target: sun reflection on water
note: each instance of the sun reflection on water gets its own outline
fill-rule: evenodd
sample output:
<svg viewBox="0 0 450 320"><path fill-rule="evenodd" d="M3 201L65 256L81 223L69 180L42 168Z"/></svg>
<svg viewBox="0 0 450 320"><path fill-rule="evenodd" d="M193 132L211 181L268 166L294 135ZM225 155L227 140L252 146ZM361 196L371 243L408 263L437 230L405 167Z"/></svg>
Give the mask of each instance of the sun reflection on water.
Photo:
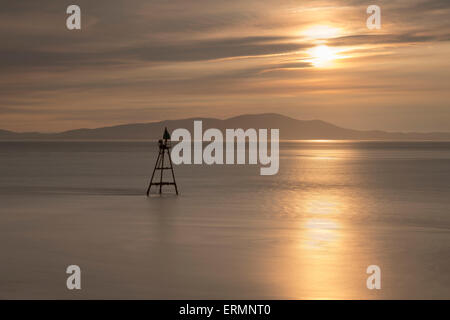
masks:
<svg viewBox="0 0 450 320"><path fill-rule="evenodd" d="M276 234L276 239L284 239L283 245L274 250L274 254L279 258L270 265L279 272L276 277L281 295L296 299L345 299L351 297L364 288L359 285L358 275L364 276L358 263L363 258L358 253L360 249L356 245L360 240L352 222L354 216L358 214L363 200L347 186L360 182L360 177L347 160L357 156L358 150L353 148L336 148L332 142L319 142L306 149L302 149L299 157L291 161L297 161L296 170L292 170L292 188L282 192L282 196L277 201L277 214L286 218L282 224L281 232Z"/></svg>
<svg viewBox="0 0 450 320"><path fill-rule="evenodd" d="M313 196L304 202L304 210L307 217L299 224L300 240L298 246L299 250L299 254L303 257L301 275L301 295L308 294L307 298L316 299L322 299L339 296L340 292L335 289L339 287L339 277L336 277L335 266L339 265L343 258L341 254L344 245L342 221L338 218L341 213L344 206L345 208L344 199L336 196L331 196L323 193ZM322 290L325 286L328 290Z"/></svg>
<svg viewBox="0 0 450 320"><path fill-rule="evenodd" d="M317 218L307 219L303 227L305 232L304 239L301 245L307 248L313 248L315 249L326 248L327 246L334 245L338 239L339 233L339 225L334 221L329 219Z"/></svg>
<svg viewBox="0 0 450 320"><path fill-rule="evenodd" d="M341 224L339 217L345 206L343 198L335 195L328 195L324 193L310 195L309 198L301 200L303 203L302 210L305 216L300 225L300 229L302 233L301 239L301 246L307 248L314 248L335 247L339 245L339 243Z"/></svg>

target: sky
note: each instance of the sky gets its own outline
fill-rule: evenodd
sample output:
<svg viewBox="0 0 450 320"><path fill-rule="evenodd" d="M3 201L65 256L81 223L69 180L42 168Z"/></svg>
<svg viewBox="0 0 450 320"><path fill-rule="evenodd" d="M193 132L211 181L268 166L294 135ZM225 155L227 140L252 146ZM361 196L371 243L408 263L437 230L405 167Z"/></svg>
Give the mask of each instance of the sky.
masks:
<svg viewBox="0 0 450 320"><path fill-rule="evenodd" d="M319 119L352 129L402 131L450 131L450 1L446 0L224 0L41 0L37 1L0 1L0 130L53 132L79 128L92 128L119 124L196 117L226 118L242 114L274 112L300 119ZM66 8L75 3L81 8L81 30L68 30L66 26ZM369 30L366 25L368 6L373 4L381 7L381 30Z"/></svg>

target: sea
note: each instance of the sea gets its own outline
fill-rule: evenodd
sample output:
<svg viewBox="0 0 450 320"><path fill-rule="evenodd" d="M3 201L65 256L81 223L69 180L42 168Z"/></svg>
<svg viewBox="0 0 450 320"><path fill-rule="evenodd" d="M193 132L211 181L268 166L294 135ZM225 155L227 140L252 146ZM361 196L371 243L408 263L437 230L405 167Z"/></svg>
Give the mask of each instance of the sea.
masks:
<svg viewBox="0 0 450 320"><path fill-rule="evenodd" d="M281 141L280 146L280 165L278 175L260 176L260 165L174 165L174 172L180 194L176 197L172 186L164 186L162 195L152 193L148 198L145 194L159 149L154 141L110 141L5 141L0 143L0 298L5 299L450 299L450 142L352 141ZM81 271L81 290L67 289L67 266L78 265ZM380 289L368 289L371 266L379 267Z"/></svg>

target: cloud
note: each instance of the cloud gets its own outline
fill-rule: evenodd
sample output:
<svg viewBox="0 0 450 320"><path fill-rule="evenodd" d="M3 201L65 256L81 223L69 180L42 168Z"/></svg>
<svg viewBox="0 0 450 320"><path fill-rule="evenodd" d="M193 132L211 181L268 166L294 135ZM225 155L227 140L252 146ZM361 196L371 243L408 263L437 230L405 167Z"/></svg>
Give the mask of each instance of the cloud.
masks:
<svg viewBox="0 0 450 320"><path fill-rule="evenodd" d="M251 37L216 39L209 40L176 42L172 43L162 43L140 44L122 49L113 49L106 51L95 51L77 52L60 50L56 51L33 49L25 51L11 50L0 51L0 67L4 70L16 69L26 70L47 68L48 69L74 69L89 67L96 69L112 66L141 63L156 62L179 62L200 61L244 57L252 57L287 53L307 48L312 45L301 44L288 37L274 37Z"/></svg>
<svg viewBox="0 0 450 320"><path fill-rule="evenodd" d="M229 58L268 55L286 53L309 47L312 45L306 45L295 42L283 42L296 39L285 37L274 37L249 37L233 38L217 39L201 41L190 41L181 43L162 45L156 45L128 50L129 54L134 54L142 60L151 61L192 61L211 60Z"/></svg>
<svg viewBox="0 0 450 320"><path fill-rule="evenodd" d="M380 45L387 44L399 44L416 43L436 41L446 41L450 38L450 34L442 36L428 35L421 35L406 33L404 34L366 34L346 36L334 38L328 41L328 44L334 46L344 46L367 45L371 45L376 44Z"/></svg>

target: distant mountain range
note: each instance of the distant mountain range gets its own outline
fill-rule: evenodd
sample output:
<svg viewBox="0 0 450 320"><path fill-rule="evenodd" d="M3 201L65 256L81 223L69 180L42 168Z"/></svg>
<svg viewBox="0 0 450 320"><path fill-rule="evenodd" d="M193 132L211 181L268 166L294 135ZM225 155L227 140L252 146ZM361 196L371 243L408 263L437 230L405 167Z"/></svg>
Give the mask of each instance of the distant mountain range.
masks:
<svg viewBox="0 0 450 320"><path fill-rule="evenodd" d="M407 132L361 131L342 128L320 120L299 120L278 114L264 114L243 115L223 120L211 118L195 118L176 120L168 120L157 122L128 124L92 129L79 129L55 133L45 133L31 132L19 133L0 129L0 140L155 140L160 138L165 127L172 131L178 128L185 128L193 132L193 120L203 120L203 130L210 128L227 129L240 128L244 129L253 128L257 129L264 128L280 128L280 139L291 140L312 140L316 139L339 140L445 140L450 141L450 132L435 132L425 133Z"/></svg>

